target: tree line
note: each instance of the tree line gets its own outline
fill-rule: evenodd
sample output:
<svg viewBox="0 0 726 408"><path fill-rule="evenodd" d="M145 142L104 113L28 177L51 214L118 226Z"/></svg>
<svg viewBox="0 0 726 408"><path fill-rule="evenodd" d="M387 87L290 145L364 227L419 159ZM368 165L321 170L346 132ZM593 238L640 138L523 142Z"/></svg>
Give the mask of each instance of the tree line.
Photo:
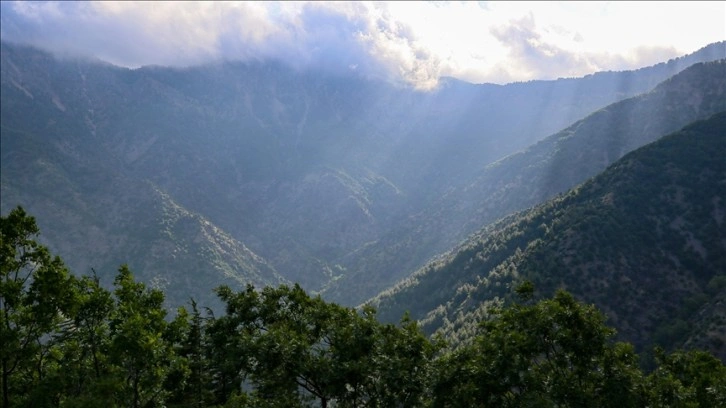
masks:
<svg viewBox="0 0 726 408"><path fill-rule="evenodd" d="M657 351L657 368L647 373L641 369L632 345L613 341L614 332L596 308L576 301L571 294L560 290L552 298L534 301L532 284L526 282L517 287L519 301L496 311L481 323L480 332L471 342L451 350L442 339L425 337L416 321L404 316L398 324L382 324L371 307L347 308L308 294L297 285L236 290L223 286L215 291L226 307L219 317L191 302L170 315L164 305L164 293L136 281L128 267L121 265L111 290L102 287L97 276L73 276L59 259L36 241L39 231L34 218L18 207L0 219L0 318L2 407L516 407L596 406L609 407L714 407L726 405L726 365L704 351Z"/></svg>

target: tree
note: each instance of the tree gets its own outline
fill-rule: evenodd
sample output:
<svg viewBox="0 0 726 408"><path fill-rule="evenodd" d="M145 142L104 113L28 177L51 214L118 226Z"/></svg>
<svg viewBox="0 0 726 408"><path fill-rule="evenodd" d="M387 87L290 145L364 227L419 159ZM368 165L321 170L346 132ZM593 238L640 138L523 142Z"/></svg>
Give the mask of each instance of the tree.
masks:
<svg viewBox="0 0 726 408"><path fill-rule="evenodd" d="M224 404L232 400L241 406L304 406L312 403L319 406L356 407L418 406L422 403L426 390L427 373L435 348L421 332L416 323L406 318L401 326L379 324L371 307L360 311L325 302L319 297L310 297L299 286L289 287L284 285L277 288L265 288L258 293L250 286L244 291L235 294L228 288L220 288L218 292L227 305L227 314L214 322L209 331L215 345L214 353L223 358L213 358L213 366L222 363L216 368L218 384L225 384ZM243 391L240 387L241 383L247 385ZM231 378L232 382L222 381Z"/></svg>
<svg viewBox="0 0 726 408"><path fill-rule="evenodd" d="M190 302L191 314L184 308L179 308L176 317L170 324L167 338L174 346L175 354L184 360L184 364L177 364L176 368L170 372L166 379L166 388L172 393L166 403L171 407L195 407L199 408L211 405L214 400L212 389L212 379L208 357L214 346L209 341L208 328L213 318L204 318L193 298Z"/></svg>
<svg viewBox="0 0 726 408"><path fill-rule="evenodd" d="M3 408L19 404L22 400L42 406L47 395L41 395L42 387L38 387L47 372L47 361L53 345L53 337L58 331L59 325L70 311L74 297L72 279L60 258L51 256L46 248L34 241L39 232L34 218L26 214L22 207L17 207L6 217L0 217L0 345L0 359L2 399Z"/></svg>
<svg viewBox="0 0 726 408"><path fill-rule="evenodd" d="M134 408L162 405L169 393L164 386L166 378L176 365L184 363L174 352L173 346L168 337L168 324L165 319L166 312L163 306L164 296L161 291L154 289L147 289L144 284L135 281L131 272L127 266L123 264L114 282L115 309L110 319L110 331L109 362L115 366L119 375L118 380L121 386L118 396L120 402Z"/></svg>
<svg viewBox="0 0 726 408"><path fill-rule="evenodd" d="M659 347L655 352L657 367L647 378L647 388L649 392L650 406L657 407L670 407L675 406L708 408L726 406L726 367L723 363L707 352L695 350L687 351L676 351L668 355Z"/></svg>
<svg viewBox="0 0 726 408"><path fill-rule="evenodd" d="M115 305L110 292L100 286L99 280L94 271L93 277L84 276L74 281L76 297L69 324L63 325L56 346L59 355L56 374L53 380L60 388L59 400L65 405L79 407L88 407L113 405L121 384L116 375L118 370L107 360L111 341L109 324L110 318L115 311Z"/></svg>
<svg viewBox="0 0 726 408"><path fill-rule="evenodd" d="M372 383L373 390L369 392L370 406L379 407L388 407L392 406L413 407L422 406L429 396L428 391L431 367L435 355L443 347L443 343L437 340L432 342L423 334L417 322L413 320L406 313L398 326L390 324L376 324L374 328L376 332L376 346L373 354L366 358L372 359L374 365L366 380ZM375 315L370 311L370 319L374 319Z"/></svg>
<svg viewBox="0 0 726 408"><path fill-rule="evenodd" d="M211 378L209 387L214 395L213 402L218 405L225 405L233 395L240 392L240 386L251 368L249 362L252 351L252 342L260 328L260 323L258 319L259 297L253 286L248 285L245 290L235 294L229 287L223 286L215 290L219 297L226 305L226 314L216 319L211 319L206 326L206 331L208 342L206 353Z"/></svg>
<svg viewBox="0 0 726 408"><path fill-rule="evenodd" d="M643 400L642 375L637 365L637 357L630 346L610 342L615 331L604 325L604 316L592 306L580 304L568 292L560 291L553 298L530 305L517 304L498 312L494 319L482 323L482 331L473 344L442 358L439 362L433 389L436 406L500 406L504 407L537 406L616 406L620 407L637 406ZM522 290L528 294L531 290Z"/></svg>

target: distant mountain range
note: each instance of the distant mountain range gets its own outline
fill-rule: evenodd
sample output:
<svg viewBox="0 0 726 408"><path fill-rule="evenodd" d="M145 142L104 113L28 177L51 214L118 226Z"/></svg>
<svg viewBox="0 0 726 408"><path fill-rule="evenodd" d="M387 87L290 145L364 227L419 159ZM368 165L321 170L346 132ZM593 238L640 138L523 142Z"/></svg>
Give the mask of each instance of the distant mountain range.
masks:
<svg viewBox="0 0 726 408"><path fill-rule="evenodd" d="M628 152L696 120L706 118L724 108L723 63L705 63L726 58L726 42L709 45L694 54L635 71L599 73L580 78L498 85L477 85L446 78L435 92L420 92L354 76L347 77L296 70L275 62L228 63L188 68L147 67L131 70L93 60L57 59L42 50L2 42L0 62L0 209L4 215L19 204L38 219L42 240L78 274L94 271L108 281L121 263L127 263L140 278L166 290L170 304L180 304L192 297L204 304L214 302L211 289L223 283L238 287L248 282L260 286L295 281L327 298L352 305L370 298L497 218L539 203L592 177Z"/></svg>

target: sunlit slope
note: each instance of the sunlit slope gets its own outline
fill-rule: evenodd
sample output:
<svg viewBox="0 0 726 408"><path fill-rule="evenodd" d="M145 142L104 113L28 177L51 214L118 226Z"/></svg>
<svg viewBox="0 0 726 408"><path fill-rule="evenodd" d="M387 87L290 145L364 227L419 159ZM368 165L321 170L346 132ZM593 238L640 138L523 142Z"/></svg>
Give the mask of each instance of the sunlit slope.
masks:
<svg viewBox="0 0 726 408"><path fill-rule="evenodd" d="M19 204L30 212L43 214L38 223L44 228L41 240L49 243L56 252L71 254L68 264L77 274L97 273L107 285L120 264L128 264L140 278L166 290L170 305L184 304L192 297L208 305L214 303L215 297L211 289L223 283L238 288L250 283L260 286L276 285L284 281L267 262L205 218L184 208L151 182L130 179L93 156L99 152L88 152L86 159L75 161L58 161L70 152L51 144L42 142L33 134L19 134L2 124L2 153L3 170L0 176L3 213Z"/></svg>
<svg viewBox="0 0 726 408"><path fill-rule="evenodd" d="M435 255L447 250L480 228L504 216L540 203L594 176L628 152L680 128L693 121L706 118L715 113L726 109L726 63L722 61L697 64L660 84L648 93L616 103L597 111L583 119L520 152L499 160L468 176L465 182L451 188L429 207L409 219L398 228L393 229L378 241L350 255L346 261L350 274L336 283L330 291L332 298L341 301L362 301L389 286L396 278L400 279Z"/></svg>
<svg viewBox="0 0 726 408"><path fill-rule="evenodd" d="M541 296L549 296L561 286L585 301L593 303L605 312L621 337L643 348L657 343L667 347L696 347L708 349L726 359L726 305L726 117L726 111L705 120L697 122L627 155L609 167L606 171L564 194L537 207L512 215L480 231L458 247L374 300L384 318L397 319L407 309L415 319L423 319L427 331L441 330L454 341L464 340L476 331L476 322L486 315L486 309L512 294L512 285L525 279L532 280Z"/></svg>
<svg viewBox="0 0 726 408"><path fill-rule="evenodd" d="M95 100L88 101L90 90L71 81L65 83L59 79L71 73L56 72L70 67L57 63L44 54L26 55L49 70L46 75L22 70L18 60L3 59L2 96L0 199L3 215L19 204L35 215L42 230L41 241L48 244L54 253L67 255L66 262L75 274L96 274L108 285L121 264L128 264L139 278L165 290L170 306L185 304L192 297L206 305L214 303L216 298L211 289L223 283L238 288L250 283L260 286L278 284L285 281L265 260L203 216L188 210L148 179L135 177L122 157L115 155L101 139L108 136L96 131L101 123L112 120L103 105L121 103L117 75L123 75L124 70L97 64L84 64L71 70L73 81L85 82L98 81L107 86L96 90Z"/></svg>

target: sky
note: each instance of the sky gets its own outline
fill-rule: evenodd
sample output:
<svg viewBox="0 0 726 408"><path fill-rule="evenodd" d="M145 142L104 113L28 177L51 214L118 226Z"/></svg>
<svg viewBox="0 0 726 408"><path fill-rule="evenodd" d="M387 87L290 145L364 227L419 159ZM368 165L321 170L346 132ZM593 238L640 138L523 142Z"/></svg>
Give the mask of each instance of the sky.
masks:
<svg viewBox="0 0 726 408"><path fill-rule="evenodd" d="M281 60L299 69L316 68L339 72L355 72L365 76L384 78L424 89L434 88L441 77L452 77L474 83L506 83L532 80L582 76L599 71L637 69L691 53L709 44L726 40L726 1L694 2L347 2L127 2L13 2L1 1L0 6L0 36L2 40L33 45L64 55L92 56L117 65L133 68L146 65L189 66L225 60Z"/></svg>

